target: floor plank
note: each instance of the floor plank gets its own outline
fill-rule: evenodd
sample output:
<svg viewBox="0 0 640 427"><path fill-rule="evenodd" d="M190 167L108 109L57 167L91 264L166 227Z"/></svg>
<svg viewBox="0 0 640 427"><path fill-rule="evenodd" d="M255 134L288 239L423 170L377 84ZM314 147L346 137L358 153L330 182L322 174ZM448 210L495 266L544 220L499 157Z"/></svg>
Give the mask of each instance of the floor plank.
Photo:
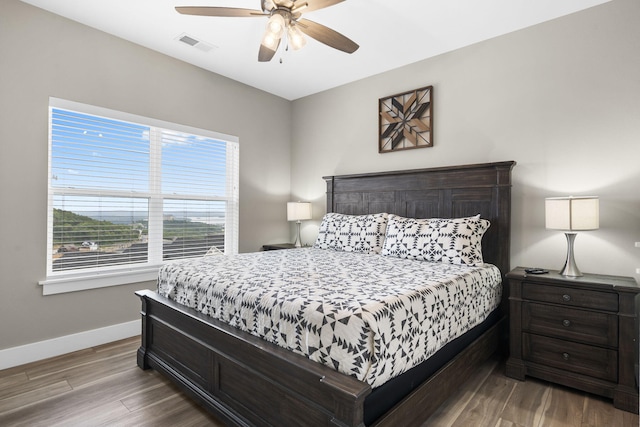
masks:
<svg viewBox="0 0 640 427"><path fill-rule="evenodd" d="M4 377L0 377L0 399L10 396L15 394L15 388L21 386L19 385L28 383L29 379L25 372L16 372L11 374L6 374Z"/></svg>
<svg viewBox="0 0 640 427"><path fill-rule="evenodd" d="M444 402L428 420L423 425L423 427L434 426L451 426L456 419L461 415L465 408L474 398L478 390L496 368L498 364L497 359L484 364L467 382L463 388L456 394L455 398L451 398Z"/></svg>
<svg viewBox="0 0 640 427"><path fill-rule="evenodd" d="M639 425L638 416L634 414L616 409L608 399L593 395L586 395L583 411L583 419L581 427L617 426L630 426L635 427Z"/></svg>
<svg viewBox="0 0 640 427"><path fill-rule="evenodd" d="M526 427L522 425L521 424L517 424L511 421L506 420L502 418L500 418L495 426L496 427Z"/></svg>
<svg viewBox="0 0 640 427"><path fill-rule="evenodd" d="M130 426L147 426L151 427L166 426L178 426L182 427L197 426L204 426L221 427L225 424L205 412L201 407L197 406L194 402L179 395L175 394L157 405L142 408L118 418L113 419L105 425Z"/></svg>
<svg viewBox="0 0 640 427"><path fill-rule="evenodd" d="M514 391L508 400L502 415L503 420L512 422L515 425L526 427L538 427L540 423L550 391L548 384L534 379L527 379L527 381L515 381L515 387Z"/></svg>
<svg viewBox="0 0 640 427"><path fill-rule="evenodd" d="M509 398L512 394L516 385L514 381L508 378L495 368L486 379L478 390L474 397L465 407L465 409L452 425L454 427L479 426L495 426L500 418L507 402Z"/></svg>
<svg viewBox="0 0 640 427"><path fill-rule="evenodd" d="M556 427L581 427L583 418L583 411L587 394L556 385L552 385L546 404L540 424L541 426L552 425Z"/></svg>
<svg viewBox="0 0 640 427"><path fill-rule="evenodd" d="M140 370L136 364L136 352L139 345L139 336L50 359L0 371L0 426L51 427L136 426L163 427L182 426L222 426L221 421L198 405L158 372ZM615 409L611 400L530 378L522 382L504 376L504 361L489 360L476 371L456 394L448 399L422 426L432 427L638 427L638 415Z"/></svg>
<svg viewBox="0 0 640 427"><path fill-rule="evenodd" d="M175 397L176 390L167 384L161 383L154 387L134 393L125 397L120 400L127 409L132 412L158 404L159 404L171 398Z"/></svg>
<svg viewBox="0 0 640 427"><path fill-rule="evenodd" d="M8 425L14 422L21 421L35 425L44 425L48 422L61 422L68 418L73 418L78 412L90 412L107 402L117 401L123 396L139 390L147 389L157 383L157 378L135 367L126 372L122 372L99 379L87 385L60 393L54 397L49 397L36 402L25 401L25 405L9 414L0 414L0 425L4 425L3 420L8 421Z"/></svg>
<svg viewBox="0 0 640 427"><path fill-rule="evenodd" d="M59 418L56 422L51 419L45 421L51 427L81 427L105 425L109 425L113 426L117 425L112 421L120 417L124 417L131 413L120 401L110 401L88 410L69 414Z"/></svg>
<svg viewBox="0 0 640 427"><path fill-rule="evenodd" d="M20 410L28 410L28 407L38 402L42 402L50 398L54 398L72 390L72 388L67 381L62 380L51 382L42 382L27 384L15 390L11 395L3 397L0 401L0 414L4 413L8 413Z"/></svg>
<svg viewBox="0 0 640 427"><path fill-rule="evenodd" d="M36 379L44 376L48 376L54 374L92 362L96 360L95 351L92 347L91 349L82 350L48 359L45 361L34 362L26 365L24 371L30 379Z"/></svg>

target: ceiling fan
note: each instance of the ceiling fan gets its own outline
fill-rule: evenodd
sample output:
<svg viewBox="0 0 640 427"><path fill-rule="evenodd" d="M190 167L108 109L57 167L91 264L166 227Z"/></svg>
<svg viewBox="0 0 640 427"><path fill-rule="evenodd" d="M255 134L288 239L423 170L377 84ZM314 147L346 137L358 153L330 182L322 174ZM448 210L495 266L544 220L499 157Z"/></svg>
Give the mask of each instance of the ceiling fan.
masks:
<svg viewBox="0 0 640 427"><path fill-rule="evenodd" d="M359 45L343 35L325 26L301 17L302 11L309 12L325 8L345 0L261 0L261 10L223 7L187 6L175 7L176 11L182 14L191 15L222 17L269 17L266 30L261 43L258 55L258 62L268 62L273 58L279 46L286 30L289 45L295 50L302 48L306 43L303 33L332 48L351 54L358 49Z"/></svg>

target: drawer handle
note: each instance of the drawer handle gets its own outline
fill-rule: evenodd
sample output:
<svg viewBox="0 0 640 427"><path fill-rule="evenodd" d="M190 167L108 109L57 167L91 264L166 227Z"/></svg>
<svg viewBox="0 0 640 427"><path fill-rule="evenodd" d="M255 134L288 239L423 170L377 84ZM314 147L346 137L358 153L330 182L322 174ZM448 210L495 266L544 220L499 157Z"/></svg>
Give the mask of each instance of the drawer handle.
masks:
<svg viewBox="0 0 640 427"><path fill-rule="evenodd" d="M562 323L564 327L568 327L571 326L571 321L566 319L562 321Z"/></svg>
<svg viewBox="0 0 640 427"><path fill-rule="evenodd" d="M570 356L569 354L565 352L565 353L562 354L562 356L565 361L569 360Z"/></svg>
<svg viewBox="0 0 640 427"><path fill-rule="evenodd" d="M567 294L564 294L562 297L563 301L567 302L571 301L571 296Z"/></svg>

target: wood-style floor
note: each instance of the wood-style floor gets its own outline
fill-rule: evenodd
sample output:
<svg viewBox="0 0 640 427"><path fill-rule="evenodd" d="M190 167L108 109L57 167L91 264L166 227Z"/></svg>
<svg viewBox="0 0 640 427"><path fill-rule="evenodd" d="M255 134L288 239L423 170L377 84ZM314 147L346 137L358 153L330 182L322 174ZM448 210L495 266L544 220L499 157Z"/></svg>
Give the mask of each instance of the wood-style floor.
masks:
<svg viewBox="0 0 640 427"><path fill-rule="evenodd" d="M140 338L132 338L50 359L0 371L0 426L155 426L219 426L223 424L195 404L155 371L141 371L136 364L136 352ZM503 363L494 360L488 362L470 378L466 386L450 399L430 418L422 425L429 426L522 427L594 427L598 426L635 427L639 424L637 415L615 409L610 401L577 391L531 379L521 382L505 377Z"/></svg>

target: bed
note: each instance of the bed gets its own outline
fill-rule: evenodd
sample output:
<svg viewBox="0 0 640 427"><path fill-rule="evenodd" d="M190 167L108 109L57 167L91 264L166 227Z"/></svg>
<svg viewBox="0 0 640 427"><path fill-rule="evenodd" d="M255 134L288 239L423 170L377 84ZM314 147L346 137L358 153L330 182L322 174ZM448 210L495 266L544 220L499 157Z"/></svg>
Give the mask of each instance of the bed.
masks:
<svg viewBox="0 0 640 427"><path fill-rule="evenodd" d="M149 290L136 292L142 302L142 342L137 355L137 364L144 369L153 368L163 373L205 407L231 425L292 425L381 426L421 424L460 385L473 370L504 345L508 295L503 285L499 306L489 317L437 351L428 361L372 388L371 381L347 374L266 340ZM327 212L350 215L378 214L382 212L407 218L464 218L478 214L492 223L482 239L483 262L495 265L502 277L509 269L511 171L515 161L427 169L324 177L327 184ZM273 254L268 257L285 256Z"/></svg>

